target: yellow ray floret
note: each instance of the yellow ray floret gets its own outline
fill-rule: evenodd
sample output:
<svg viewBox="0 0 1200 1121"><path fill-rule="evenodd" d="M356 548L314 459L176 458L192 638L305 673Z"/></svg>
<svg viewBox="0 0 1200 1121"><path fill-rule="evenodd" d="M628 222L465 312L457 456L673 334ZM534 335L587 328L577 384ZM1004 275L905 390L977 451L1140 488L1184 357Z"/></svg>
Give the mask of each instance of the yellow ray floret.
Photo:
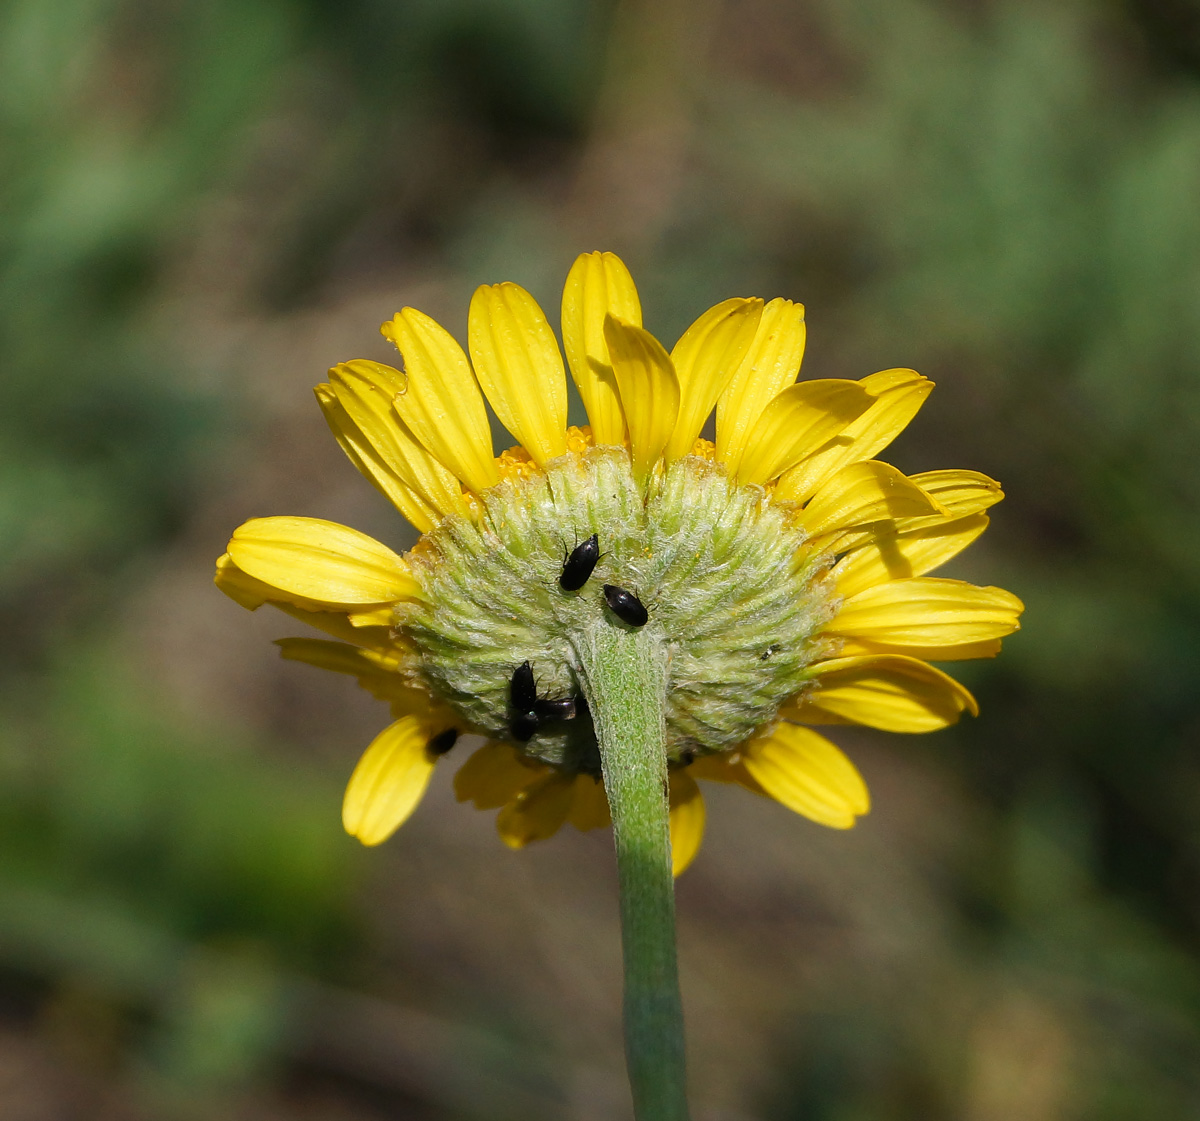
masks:
<svg viewBox="0 0 1200 1121"><path fill-rule="evenodd" d="M752 432L768 403L781 391L796 380L803 356L806 336L803 305L776 298L766 305L762 312L754 339L743 360L718 401L716 417L716 457L724 464L731 475L736 475Z"/></svg>
<svg viewBox="0 0 1200 1121"><path fill-rule="evenodd" d="M542 466L566 452L567 399L564 367L556 339L540 307L524 289L512 282L477 288L470 306L468 336L471 359L480 384L502 424L518 439L536 463Z"/></svg>
<svg viewBox="0 0 1200 1121"><path fill-rule="evenodd" d="M740 751L720 754L703 756L689 765L687 770L695 779L738 785L762 797L770 797L767 793L749 773L746 769L744 755Z"/></svg>
<svg viewBox="0 0 1200 1121"><path fill-rule="evenodd" d="M415 656L415 651L407 637L393 633L392 626L363 625L361 619L356 622L353 615L332 610L318 611L308 611L284 602L272 601L272 605L302 623L312 626L336 639L381 653L394 654L403 651Z"/></svg>
<svg viewBox="0 0 1200 1121"><path fill-rule="evenodd" d="M669 825L673 876L678 876L688 867L698 852L702 842L706 823L706 812L704 799L694 778L685 770L677 770L670 773L668 789L669 795Z"/></svg>
<svg viewBox="0 0 1200 1121"><path fill-rule="evenodd" d="M576 776L571 806L567 820L578 830L585 831L601 828L606 828L612 824L611 816L603 781L588 774L581 774Z"/></svg>
<svg viewBox="0 0 1200 1121"><path fill-rule="evenodd" d="M845 656L886 653L901 650L905 655L928 661L956 661L995 658L1001 651L1003 642L1000 638L961 643L944 643L925 646L919 645L906 645L900 646L887 642L877 642L867 638L846 638L842 641L840 653Z"/></svg>
<svg viewBox="0 0 1200 1121"><path fill-rule="evenodd" d="M847 465L830 477L818 490L799 516L799 521L813 538L888 519L944 515L945 509L897 469L881 461L866 461Z"/></svg>
<svg viewBox="0 0 1200 1121"><path fill-rule="evenodd" d="M1004 496L999 483L978 472L962 470L946 470L919 473L909 477L909 482L917 486L943 509L942 513L912 517L900 517L881 522L855 527L826 540L823 544L831 553L842 554L880 538L895 534L906 535L915 530L943 526L950 522L980 513L1002 500Z"/></svg>
<svg viewBox="0 0 1200 1121"><path fill-rule="evenodd" d="M866 784L850 760L835 746L819 734L794 724L780 724L770 735L752 741L745 746L743 756L745 768L767 794L788 808L821 824L836 828L851 828L857 817L867 813L870 805Z"/></svg>
<svg viewBox="0 0 1200 1121"><path fill-rule="evenodd" d="M464 513L465 508L461 488L455 476L419 442L394 409L395 399L406 391L407 380L401 372L383 364L364 360L355 360L330 369L330 385L317 387L317 395L330 426L349 455L348 442L357 448L365 442L388 473L432 512L435 524L445 516ZM330 393L346 419L326 403Z"/></svg>
<svg viewBox="0 0 1200 1121"><path fill-rule="evenodd" d="M975 540L988 525L989 518L981 513L951 520L919 519L933 522L900 532L884 526L846 554L833 568L832 573L842 596L850 597L867 588L893 580L925 575L950 560Z"/></svg>
<svg viewBox="0 0 1200 1121"><path fill-rule="evenodd" d="M498 814L496 825L501 838L510 848L519 849L534 841L545 839L555 834L566 821L574 798L575 776L552 772L539 778L521 790Z"/></svg>
<svg viewBox="0 0 1200 1121"><path fill-rule="evenodd" d="M670 358L655 338L640 327L610 316L605 320L605 335L619 388L628 428L634 475L639 478L647 476L664 451L674 429L680 406L680 386Z"/></svg>
<svg viewBox="0 0 1200 1121"><path fill-rule="evenodd" d="M300 661L318 668L359 677L383 676L400 685L396 672L401 660L394 652L390 654L369 650L342 642L311 638L284 638L275 640L284 659ZM419 696L426 698L424 704L428 707L428 693L418 692Z"/></svg>
<svg viewBox="0 0 1200 1121"><path fill-rule="evenodd" d="M642 326L642 312L636 287L625 265L612 253L593 252L581 255L572 266L564 288L562 303L562 337L568 365L587 412L596 445L622 445L625 439L625 418L604 332L604 321L609 314L636 326Z"/></svg>
<svg viewBox="0 0 1200 1121"><path fill-rule="evenodd" d="M680 338L670 355L680 385L681 403L676 425L666 449L666 459L673 461L691 453L696 440L719 398L742 363L756 334L763 307L763 300L734 298L714 306L697 319Z"/></svg>
<svg viewBox="0 0 1200 1121"><path fill-rule="evenodd" d="M455 725L456 721L452 713L423 690L410 685L396 672L400 661L395 652L377 652L341 642L308 638L285 638L274 641L284 659L301 662L326 670L354 676L361 687L377 699L389 702L394 718L412 714L440 718L445 726Z"/></svg>
<svg viewBox="0 0 1200 1121"><path fill-rule="evenodd" d="M367 535L342 525L319 519L296 517L274 517L249 520L235 531L228 548L230 557L240 570L285 594L325 604L349 607L386 604L420 596L420 586L399 556Z"/></svg>
<svg viewBox="0 0 1200 1121"><path fill-rule="evenodd" d="M470 801L480 810L498 808L513 800L524 788L546 773L546 768L522 756L510 742L490 741L475 751L454 775L454 790L457 801Z"/></svg>
<svg viewBox="0 0 1200 1121"><path fill-rule="evenodd" d="M784 389L769 402L755 425L737 470L737 481L747 484L764 484L813 454L870 407L874 399L858 382L841 379L821 379L801 382Z"/></svg>
<svg viewBox="0 0 1200 1121"><path fill-rule="evenodd" d="M351 462L400 512L408 521L422 532L426 532L438 523L442 515L407 483L387 460L371 436L359 426L339 401L331 385L322 384L314 387L314 393L327 423L342 449Z"/></svg>
<svg viewBox="0 0 1200 1121"><path fill-rule="evenodd" d="M428 719L414 714L401 718L384 730L369 746L357 765L348 784L343 803L343 823L347 832L367 845L376 845L387 839L411 814L423 797L437 760L429 750L428 744L443 729Z"/></svg>
<svg viewBox="0 0 1200 1121"><path fill-rule="evenodd" d="M930 577L897 580L864 590L846 600L826 630L831 633L868 641L876 648L919 657L927 656L924 651L940 648L947 650L995 641L1019 629L1019 618L1024 606L1015 595L998 587L981 587L959 581ZM934 655L937 660L947 660L948 654Z"/></svg>
<svg viewBox="0 0 1200 1121"><path fill-rule="evenodd" d="M404 360L408 387L394 397L393 405L402 420L427 450L474 492L479 493L500 481L493 457L490 430L481 392L461 347L446 330L429 317L412 308L406 308L381 327L381 332L398 348Z"/></svg>
<svg viewBox="0 0 1200 1121"><path fill-rule="evenodd" d="M277 603L282 599L286 598L315 614L327 606L301 597L286 597L276 588L246 574L235 564L231 556L227 553L218 558L213 582L223 593L247 610L255 611L265 603Z"/></svg>
<svg viewBox="0 0 1200 1121"><path fill-rule="evenodd" d="M933 388L933 383L914 371L905 368L878 372L860 380L860 386L877 398L871 407L847 426L833 444L798 464L781 477L776 493L778 499L799 502L807 501L826 478L846 465L870 459L889 444L910 423Z"/></svg>
<svg viewBox="0 0 1200 1121"><path fill-rule="evenodd" d="M912 475L910 479L932 497L943 505L952 516L957 517L978 513L1001 501L1004 496L1000 483L980 472L961 469L946 469L923 472Z"/></svg>
<svg viewBox="0 0 1200 1121"><path fill-rule="evenodd" d="M407 639L392 635L390 626L355 626L346 607L315 603L299 597L288 596L277 589L243 573L227 553L217 560L214 584L225 594L241 606L253 611L268 603L296 619L345 642L393 656L411 649Z"/></svg>
<svg viewBox="0 0 1200 1121"><path fill-rule="evenodd" d="M962 712L978 715L978 706L970 692L947 674L918 659L897 655L869 655L830 660L817 666L815 688L804 695L800 703L784 707L780 715L807 723L856 723L883 730L902 733L922 733L936 730L957 722Z"/></svg>

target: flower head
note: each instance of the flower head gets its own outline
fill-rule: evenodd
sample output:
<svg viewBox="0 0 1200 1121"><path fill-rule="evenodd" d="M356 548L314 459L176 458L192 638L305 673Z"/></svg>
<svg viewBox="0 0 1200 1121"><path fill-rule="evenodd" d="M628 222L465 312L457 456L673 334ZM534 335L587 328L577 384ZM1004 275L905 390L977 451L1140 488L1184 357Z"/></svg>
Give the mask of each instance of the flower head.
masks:
<svg viewBox="0 0 1200 1121"><path fill-rule="evenodd" d="M797 380L805 343L804 308L787 300L730 299L702 314L669 352L643 326L633 279L614 254L581 255L568 276L561 307L565 366L553 330L531 295L510 282L477 289L468 317L468 355L443 327L410 307L381 327L403 357L403 370L360 359L337 366L315 393L330 427L351 461L423 535L405 558L353 529L317 519L281 517L250 520L236 531L217 567L217 586L250 610L268 602L332 637L281 639L282 656L354 676L392 709L395 720L368 748L351 777L344 804L345 828L369 845L385 840L416 808L435 766L466 732L487 737L454 776L458 799L498 811L498 832L512 848L552 835L567 821L584 830L609 824L597 743L580 671L579 642L591 626L656 627L669 656L666 726L673 861L677 873L691 861L704 833L704 804L696 779L738 784L826 825L845 829L870 808L866 786L850 760L812 725L855 723L895 732L928 732L978 710L969 691L929 662L994 656L1023 608L1010 592L927 575L982 534L1000 485L975 471L943 470L909 476L874 458L909 423L933 385L910 369L887 370L859 380ZM567 368L589 413L590 427L567 427ZM520 445L494 455L484 398ZM699 435L715 408L715 443Z"/></svg>

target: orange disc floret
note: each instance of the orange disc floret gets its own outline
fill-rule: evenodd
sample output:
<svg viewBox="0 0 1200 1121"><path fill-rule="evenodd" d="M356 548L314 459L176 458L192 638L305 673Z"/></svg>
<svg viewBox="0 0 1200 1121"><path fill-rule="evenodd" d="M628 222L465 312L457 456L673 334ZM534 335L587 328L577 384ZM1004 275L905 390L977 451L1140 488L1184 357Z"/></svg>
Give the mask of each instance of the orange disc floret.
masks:
<svg viewBox="0 0 1200 1121"><path fill-rule="evenodd" d="M591 427L585 425L580 427L572 426L568 427L566 435L567 452L579 455L594 446Z"/></svg>
<svg viewBox="0 0 1200 1121"><path fill-rule="evenodd" d="M496 459L496 466L501 478L507 480L520 481L542 473L542 469L534 461L524 447L514 446L504 451Z"/></svg>

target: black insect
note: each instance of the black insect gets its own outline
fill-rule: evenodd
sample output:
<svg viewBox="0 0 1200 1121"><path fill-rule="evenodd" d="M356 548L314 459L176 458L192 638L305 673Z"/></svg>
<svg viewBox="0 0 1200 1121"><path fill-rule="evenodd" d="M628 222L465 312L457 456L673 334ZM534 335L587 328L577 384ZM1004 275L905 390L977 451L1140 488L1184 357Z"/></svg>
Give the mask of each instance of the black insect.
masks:
<svg viewBox="0 0 1200 1121"><path fill-rule="evenodd" d="M532 712L518 713L511 723L511 731L513 738L521 742L528 742L539 728L539 718Z"/></svg>
<svg viewBox="0 0 1200 1121"><path fill-rule="evenodd" d="M635 594L617 586L605 584L603 588L604 597L610 610L619 618L630 626L641 627L648 621L648 613L646 608Z"/></svg>
<svg viewBox="0 0 1200 1121"><path fill-rule="evenodd" d="M574 718L576 714L576 702L572 697L558 699L542 698L536 702L535 713L538 717L548 720L569 720Z"/></svg>
<svg viewBox="0 0 1200 1121"><path fill-rule="evenodd" d="M432 755L439 756L445 754L453 748L459 736L457 728L448 728L430 739L427 745L428 750Z"/></svg>
<svg viewBox="0 0 1200 1121"><path fill-rule="evenodd" d="M590 577L598 562L600 555L598 535L594 533L591 537L575 547L565 559L559 579L560 587L566 591L580 590Z"/></svg>
<svg viewBox="0 0 1200 1121"><path fill-rule="evenodd" d="M530 661L525 661L513 671L510 683L510 702L513 709L520 714L531 714L537 705L536 685Z"/></svg>

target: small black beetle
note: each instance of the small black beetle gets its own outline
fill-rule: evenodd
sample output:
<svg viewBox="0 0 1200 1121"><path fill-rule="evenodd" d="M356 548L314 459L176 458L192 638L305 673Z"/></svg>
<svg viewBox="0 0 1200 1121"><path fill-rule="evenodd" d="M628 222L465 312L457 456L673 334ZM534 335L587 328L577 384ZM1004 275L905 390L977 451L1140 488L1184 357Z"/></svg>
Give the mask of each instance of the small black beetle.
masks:
<svg viewBox="0 0 1200 1121"><path fill-rule="evenodd" d="M512 722L511 727L512 737L520 742L528 742L538 729L539 723L538 717L532 713L518 713Z"/></svg>
<svg viewBox="0 0 1200 1121"><path fill-rule="evenodd" d="M580 589L590 577L598 562L600 554L597 533L575 547L565 559L559 579L560 587L566 591L574 591Z"/></svg>
<svg viewBox="0 0 1200 1121"><path fill-rule="evenodd" d="M520 714L531 714L537 702L536 685L530 661L526 661L513 671L510 683L510 700L512 708Z"/></svg>
<svg viewBox="0 0 1200 1121"><path fill-rule="evenodd" d="M636 595L620 587L606 584L603 588L604 597L610 610L622 620L631 626L638 627L645 625L648 620L648 611Z"/></svg>
<svg viewBox="0 0 1200 1121"><path fill-rule="evenodd" d="M542 698L537 701L535 708L535 714L542 719L553 720L569 720L574 718L576 714L576 704L574 699L569 697L556 699Z"/></svg>
<svg viewBox="0 0 1200 1121"><path fill-rule="evenodd" d="M453 748L459 736L458 730L452 727L440 732L428 741L427 748L432 755L439 756L445 754Z"/></svg>

